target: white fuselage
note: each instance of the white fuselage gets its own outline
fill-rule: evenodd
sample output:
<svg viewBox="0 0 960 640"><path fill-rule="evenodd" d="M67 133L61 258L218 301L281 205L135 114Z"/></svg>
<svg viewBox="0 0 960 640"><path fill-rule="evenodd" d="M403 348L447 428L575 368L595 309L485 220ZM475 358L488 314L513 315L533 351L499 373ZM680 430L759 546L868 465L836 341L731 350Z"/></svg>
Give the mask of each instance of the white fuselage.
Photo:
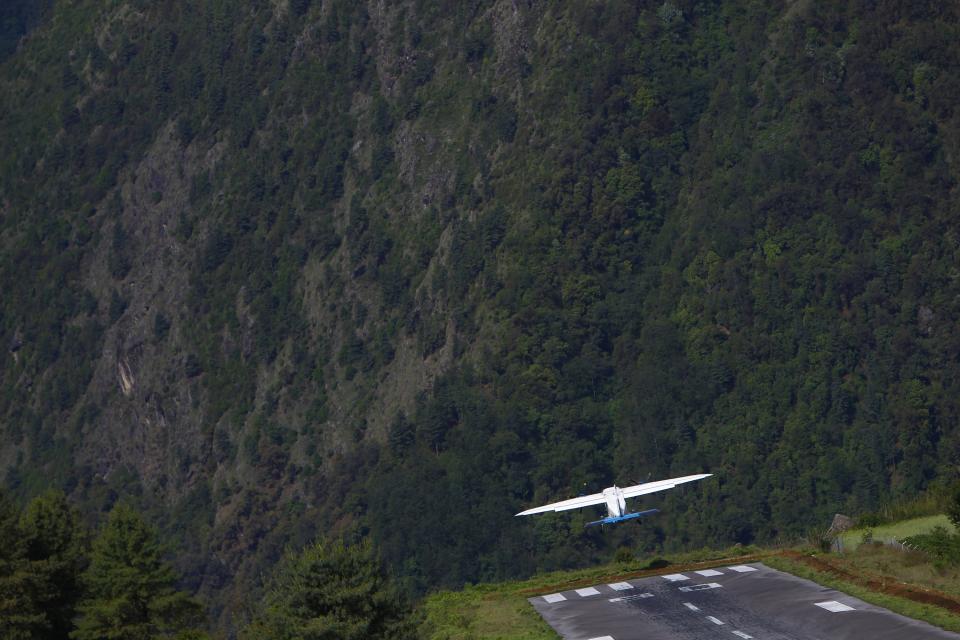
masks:
<svg viewBox="0 0 960 640"><path fill-rule="evenodd" d="M608 517L618 517L624 515L626 511L626 506L625 499L621 490L619 487L613 486L603 490L603 494L608 511Z"/></svg>

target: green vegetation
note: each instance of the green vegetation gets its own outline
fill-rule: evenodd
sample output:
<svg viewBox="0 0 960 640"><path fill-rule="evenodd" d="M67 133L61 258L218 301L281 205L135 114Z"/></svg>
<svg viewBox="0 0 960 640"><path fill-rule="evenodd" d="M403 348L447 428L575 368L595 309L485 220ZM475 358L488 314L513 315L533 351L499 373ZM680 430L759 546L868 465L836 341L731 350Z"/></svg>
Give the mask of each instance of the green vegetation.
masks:
<svg viewBox="0 0 960 640"><path fill-rule="evenodd" d="M153 532L130 507L120 503L112 511L92 546L89 566L83 574L84 596L78 604L76 629L69 634L73 640L99 640L106 637L137 638L171 637L181 629L200 619L201 606L175 587L176 576L172 568L162 557L162 550ZM179 635L195 637L196 633L185 631Z"/></svg>
<svg viewBox="0 0 960 640"><path fill-rule="evenodd" d="M960 629L960 618L940 607L927 605L941 593L955 595L960 593L960 536L948 515L928 515L897 520L896 515L909 516L945 508L953 513L959 494L955 485L946 490L942 486L913 499L902 499L875 512L864 514L859 520L868 524L840 534L840 553L827 555L821 552L812 562L801 563L812 558L780 557L771 560L771 564L840 589L869 601L952 630ZM875 526L868 526L876 521L885 523Z"/></svg>
<svg viewBox="0 0 960 640"><path fill-rule="evenodd" d="M170 565L161 558L161 548L154 533L130 507L120 504L113 508L91 547L88 533L75 508L69 505L63 493L50 491L32 500L21 514L5 492L0 491L0 630L4 638L15 640L100 640L106 638L203 640L207 635L191 626L204 625L201 606L174 587L176 577Z"/></svg>
<svg viewBox="0 0 960 640"><path fill-rule="evenodd" d="M52 0L9 0L0 5L0 61L13 53L16 49L19 39L35 27L45 13L49 10Z"/></svg>
<svg viewBox="0 0 960 640"><path fill-rule="evenodd" d="M953 487L947 507L947 517L953 526L960 528L960 483L958 483Z"/></svg>
<svg viewBox="0 0 960 640"><path fill-rule="evenodd" d="M954 527L934 526L931 530L914 534L903 539L904 543L937 559L938 564L960 565L960 536Z"/></svg>
<svg viewBox="0 0 960 640"><path fill-rule="evenodd" d="M0 631L4 636L17 640L30 638L32 630L42 626L46 620L32 596L34 581L33 573L27 563L18 525L18 514L14 505L6 493L0 492Z"/></svg>
<svg viewBox="0 0 960 640"><path fill-rule="evenodd" d="M255 620L246 629L243 636L251 639L288 640L308 640L324 638L348 640L405 640L415 635L416 619L390 581L385 578L382 567L369 542L348 545L339 541L335 543L313 543L297 553L289 552L276 572Z"/></svg>
<svg viewBox="0 0 960 640"><path fill-rule="evenodd" d="M86 528L81 524L79 513L70 505L62 492L50 491L30 501L20 518L19 529L22 537L20 541L32 580L32 606L44 617L34 628L35 637L66 638L72 627L79 600L83 593L82 571L86 563L88 541Z"/></svg>
<svg viewBox="0 0 960 640"><path fill-rule="evenodd" d="M861 599L865 601L915 619L922 620L949 631L960 632L960 617L938 606L925 604L886 594L843 580L825 572L815 570L804 564L788 558L780 557L772 557L763 561L771 567L802 577Z"/></svg>
<svg viewBox="0 0 960 640"><path fill-rule="evenodd" d="M960 10L951 3L808 3L724 1L498 3L398 1L373 11L358 2L76 0L57 4L6 2L0 15L0 453L4 483L23 504L51 488L62 489L93 523L123 496L179 548L172 561L188 592L212 603L216 627L225 630L286 548L347 531L370 537L401 589L409 595L605 562L622 546L645 553L793 538L841 513L863 514L957 477L960 414L957 160L960 156ZM698 471L716 474L697 488L649 499L664 512L641 526L599 532L581 527L589 513L514 519L521 507L610 485ZM3 548L4 585L27 584L26 549ZM17 606L19 629L42 623L39 612Z"/></svg>
<svg viewBox="0 0 960 640"><path fill-rule="evenodd" d="M637 558L584 569L544 574L527 580L503 583L474 585L455 592L444 591L427 596L421 606L426 616L422 627L423 637L428 640L453 640L509 638L519 640L553 640L558 637L526 600L534 594L568 589L611 580L616 577L652 570L662 571L673 564L680 565L717 562L759 553L769 553L757 548L741 547L721 550L700 549L695 552L672 555L667 559L660 557Z"/></svg>
<svg viewBox="0 0 960 640"><path fill-rule="evenodd" d="M953 566L938 562L926 553L908 552L882 545L861 545L856 551L837 556L829 556L832 563L856 573L871 576L885 576L889 583L905 583L953 595L960 594L960 567Z"/></svg>
<svg viewBox="0 0 960 640"><path fill-rule="evenodd" d="M957 528L960 514L960 484L956 484L948 490L939 489L933 492L928 492L912 500L901 500L876 512L865 514L859 518L857 527L844 532L839 536L840 546L844 552L852 552L864 544L894 541L903 543L909 547L935 558L937 567L941 569L948 565L960 565L960 535ZM913 517L909 516L939 511L945 508L948 514L928 515Z"/></svg>
<svg viewBox="0 0 960 640"><path fill-rule="evenodd" d="M844 551L855 551L860 544L872 541L892 540L903 541L909 537L928 533L939 527L954 533L955 529L945 514L911 519L873 527L858 527L842 533L840 537Z"/></svg>
<svg viewBox="0 0 960 640"><path fill-rule="evenodd" d="M202 605L177 586L178 578L156 533L130 505L119 502L111 510L91 545L88 532L62 492L49 492L32 500L21 513L5 492L0 492L0 631L10 640L101 640L108 638L139 640L205 640L205 623ZM297 552L288 551L272 577L263 600L255 607L254 619L242 631L243 637L291 640L334 638L345 640L405 640L416 636L420 619L388 577L369 540L347 545L342 540L334 543L316 542Z"/></svg>
<svg viewBox="0 0 960 640"><path fill-rule="evenodd" d="M469 586L458 592L444 592L429 596L422 605L426 618L423 636L430 640L457 640L493 638L509 638L519 640L556 640L558 636L535 611L516 584L497 584L493 585Z"/></svg>
<svg viewBox="0 0 960 640"><path fill-rule="evenodd" d="M928 530L915 532L902 538L906 544L937 559L935 565L939 568L949 565L955 566L960 565L960 519L960 483L953 487L949 497L948 514L943 518L949 522L941 522Z"/></svg>
<svg viewBox="0 0 960 640"><path fill-rule="evenodd" d="M440 592L427 597L422 606L426 616L423 628L424 637L434 640L513 638L553 640L557 636L534 611L526 600L533 595L570 589L629 575L648 575L643 571L653 566L661 572L674 571L676 567L697 563L696 567L706 567L713 563L729 562L738 555L762 555L762 562L772 567L844 592L871 603L952 631L960 631L960 617L940 607L884 593L881 585L917 585L921 593L927 588L954 594L960 593L960 573L955 569L936 568L923 554L904 552L881 546L866 545L851 553L807 556L825 560L851 574L840 577L826 565L819 568L806 562L792 550L753 549L731 549L670 556L669 561L662 558L635 560L574 571L545 574L526 581L470 586L459 592ZM875 580L876 586L863 586L865 580Z"/></svg>
<svg viewBox="0 0 960 640"><path fill-rule="evenodd" d="M860 514L856 519L858 527L874 527L908 520L949 513L954 504L954 490L948 483L941 481L932 484L930 488L919 495L903 496L883 504L879 509Z"/></svg>

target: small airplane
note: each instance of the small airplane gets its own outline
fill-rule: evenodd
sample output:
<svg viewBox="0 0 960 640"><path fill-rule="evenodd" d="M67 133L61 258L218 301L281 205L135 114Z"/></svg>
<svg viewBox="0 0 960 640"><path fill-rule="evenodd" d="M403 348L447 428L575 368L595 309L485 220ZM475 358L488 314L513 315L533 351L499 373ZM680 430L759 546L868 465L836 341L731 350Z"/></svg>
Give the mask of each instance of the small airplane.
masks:
<svg viewBox="0 0 960 640"><path fill-rule="evenodd" d="M625 499L671 489L680 484L700 480L711 476L713 474L698 474L688 476L645 483L633 486L622 488L615 486L607 488L600 493L583 496L525 510L515 515L520 516L530 515L552 511L556 512L575 509L593 505L606 504L608 512L608 516L600 520L589 522L584 526L614 524L657 513L659 509L653 509L637 512L627 512Z"/></svg>

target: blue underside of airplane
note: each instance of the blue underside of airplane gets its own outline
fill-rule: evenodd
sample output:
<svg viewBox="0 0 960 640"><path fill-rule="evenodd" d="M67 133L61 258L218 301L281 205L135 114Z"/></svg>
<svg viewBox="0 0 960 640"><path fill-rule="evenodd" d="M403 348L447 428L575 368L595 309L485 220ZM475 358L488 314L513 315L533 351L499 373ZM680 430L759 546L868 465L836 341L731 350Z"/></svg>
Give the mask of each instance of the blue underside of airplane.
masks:
<svg viewBox="0 0 960 640"><path fill-rule="evenodd" d="M651 509L639 512L629 513L619 516L610 516L599 520L586 523L585 526L605 525L610 524L615 524L626 521L636 519L641 517L658 513L659 509Z"/></svg>

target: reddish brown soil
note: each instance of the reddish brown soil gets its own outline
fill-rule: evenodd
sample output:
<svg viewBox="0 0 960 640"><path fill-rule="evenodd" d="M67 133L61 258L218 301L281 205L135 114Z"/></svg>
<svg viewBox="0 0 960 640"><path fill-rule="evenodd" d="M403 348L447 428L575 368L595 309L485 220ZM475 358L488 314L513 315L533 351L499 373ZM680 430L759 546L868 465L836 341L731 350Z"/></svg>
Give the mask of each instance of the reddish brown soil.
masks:
<svg viewBox="0 0 960 640"><path fill-rule="evenodd" d="M824 558L816 556L805 555L795 551L782 551L780 555L804 564L819 572L830 574L842 580L877 592L895 596L924 604L934 605L948 610L960 615L960 599L951 595L931 589L901 582L891 577L874 575L863 573L855 573Z"/></svg>

